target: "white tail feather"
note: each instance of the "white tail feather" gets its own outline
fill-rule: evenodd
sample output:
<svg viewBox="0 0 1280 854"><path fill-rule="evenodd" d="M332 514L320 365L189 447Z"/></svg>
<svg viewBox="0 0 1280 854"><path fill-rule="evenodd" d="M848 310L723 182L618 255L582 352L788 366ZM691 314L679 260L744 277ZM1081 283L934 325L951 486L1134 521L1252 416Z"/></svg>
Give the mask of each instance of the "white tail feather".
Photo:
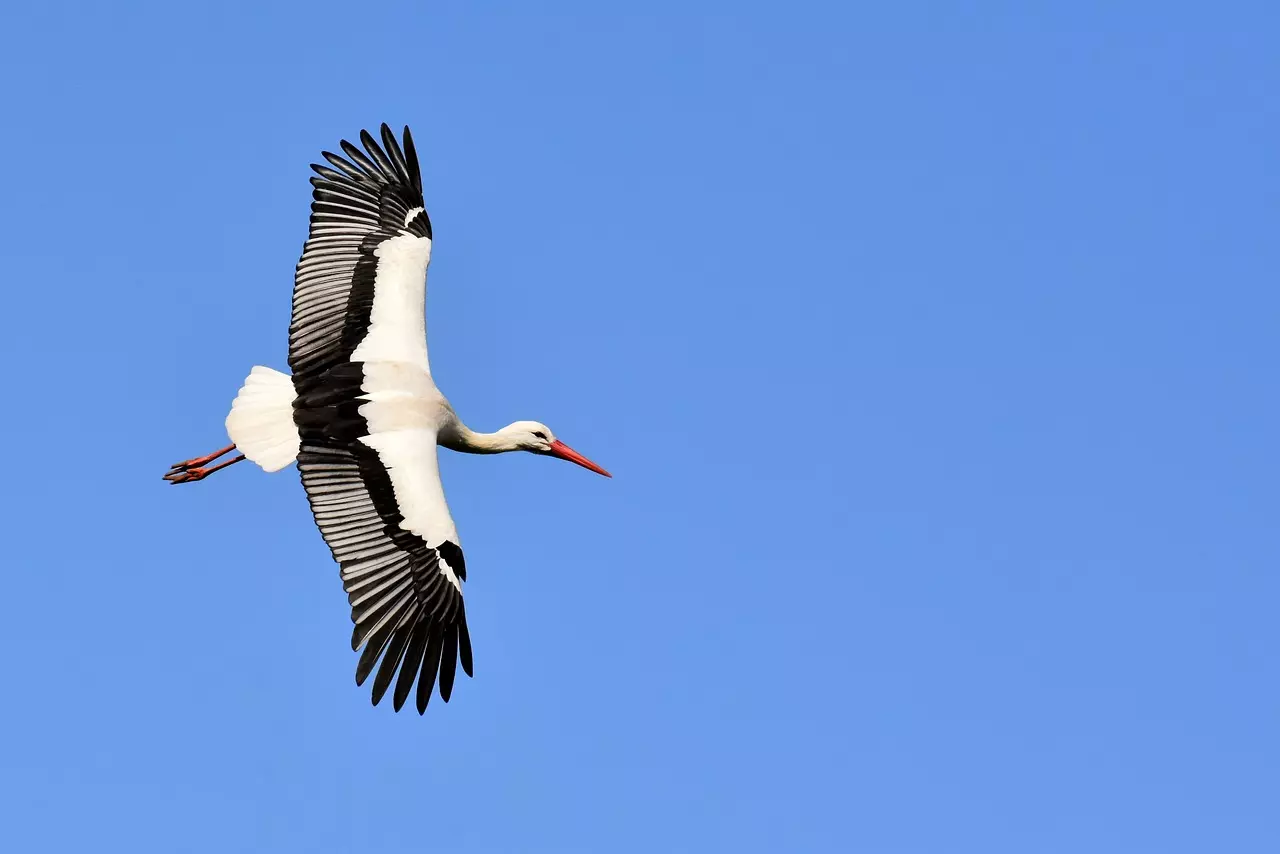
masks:
<svg viewBox="0 0 1280 854"><path fill-rule="evenodd" d="M225 425L229 436L241 453L268 472L279 471L296 459L300 444L300 438L293 417L293 403L296 393L290 376L266 367L254 366L241 388L226 419Z"/></svg>

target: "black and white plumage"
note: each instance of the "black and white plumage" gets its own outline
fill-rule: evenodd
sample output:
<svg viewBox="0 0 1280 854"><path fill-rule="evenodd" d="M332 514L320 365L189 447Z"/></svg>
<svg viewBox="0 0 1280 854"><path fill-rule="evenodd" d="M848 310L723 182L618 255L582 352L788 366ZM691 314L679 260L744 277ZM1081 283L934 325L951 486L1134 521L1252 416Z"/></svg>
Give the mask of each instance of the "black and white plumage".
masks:
<svg viewBox="0 0 1280 854"><path fill-rule="evenodd" d="M344 140L340 145L350 160L325 151L322 155L332 166L313 164L313 199L309 236L296 269L288 364L295 375L311 375L337 362L388 359L426 365L426 347L424 313L425 289L416 280L430 262L432 229L424 204L416 150L406 128L403 153L387 125L382 125L383 150L367 131L360 134L369 156ZM369 341L379 267L384 278L394 274L397 301L378 305L389 324ZM354 353L363 346L364 353L358 359Z"/></svg>
<svg viewBox="0 0 1280 854"><path fill-rule="evenodd" d="M221 452L175 465L165 479L189 483L245 457L274 472L296 460L315 520L337 563L351 609L353 650L362 650L355 675L358 685L375 672L371 696L375 706L395 682L392 705L399 711L416 683L416 708L424 713L438 679L440 698L450 700L458 663L472 676L472 652L463 597L466 563L439 476L436 445L478 454L523 450L560 457L604 474L608 473L557 440L546 425L521 420L493 434L474 433L461 422L432 379L428 361L424 312L426 274L432 250L432 226L425 209L417 153L407 127L401 144L384 124L380 142L362 130L363 150L342 140L343 155L323 152L328 165L314 165L311 229L296 270L289 347L290 376L255 366L234 403L225 425L234 444ZM237 446L242 455L217 467L204 466Z"/></svg>

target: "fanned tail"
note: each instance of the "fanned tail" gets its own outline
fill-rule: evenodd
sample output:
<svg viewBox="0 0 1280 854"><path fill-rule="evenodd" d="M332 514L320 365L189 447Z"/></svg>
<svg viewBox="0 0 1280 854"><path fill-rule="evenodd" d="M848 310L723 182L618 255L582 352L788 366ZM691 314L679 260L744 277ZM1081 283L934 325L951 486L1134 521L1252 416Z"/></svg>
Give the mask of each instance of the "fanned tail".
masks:
<svg viewBox="0 0 1280 854"><path fill-rule="evenodd" d="M235 445L246 457L268 472L279 471L296 459L300 445L300 437L293 419L293 403L296 395L291 376L269 368L254 366L234 401L225 423L228 434Z"/></svg>

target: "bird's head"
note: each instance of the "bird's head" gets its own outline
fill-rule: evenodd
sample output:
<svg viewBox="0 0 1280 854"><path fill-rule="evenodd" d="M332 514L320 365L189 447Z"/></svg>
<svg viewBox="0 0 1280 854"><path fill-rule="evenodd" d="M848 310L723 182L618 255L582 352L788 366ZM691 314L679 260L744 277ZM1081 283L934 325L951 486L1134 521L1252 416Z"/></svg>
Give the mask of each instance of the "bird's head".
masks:
<svg viewBox="0 0 1280 854"><path fill-rule="evenodd" d="M534 453L552 456L572 462L606 477L612 477L607 471L558 440L552 430L544 424L534 421L517 421L499 431L509 439L516 448Z"/></svg>

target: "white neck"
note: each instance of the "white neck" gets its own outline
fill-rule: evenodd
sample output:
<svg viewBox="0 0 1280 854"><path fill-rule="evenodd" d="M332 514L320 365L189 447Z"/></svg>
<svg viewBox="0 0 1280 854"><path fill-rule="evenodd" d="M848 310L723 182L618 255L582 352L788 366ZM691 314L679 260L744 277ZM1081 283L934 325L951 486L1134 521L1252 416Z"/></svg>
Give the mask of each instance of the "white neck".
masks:
<svg viewBox="0 0 1280 854"><path fill-rule="evenodd" d="M438 444L455 451L478 454L489 454L513 451L522 449L514 436L504 434L502 430L492 433L480 433L473 431L459 421L455 421L452 425L438 434Z"/></svg>

